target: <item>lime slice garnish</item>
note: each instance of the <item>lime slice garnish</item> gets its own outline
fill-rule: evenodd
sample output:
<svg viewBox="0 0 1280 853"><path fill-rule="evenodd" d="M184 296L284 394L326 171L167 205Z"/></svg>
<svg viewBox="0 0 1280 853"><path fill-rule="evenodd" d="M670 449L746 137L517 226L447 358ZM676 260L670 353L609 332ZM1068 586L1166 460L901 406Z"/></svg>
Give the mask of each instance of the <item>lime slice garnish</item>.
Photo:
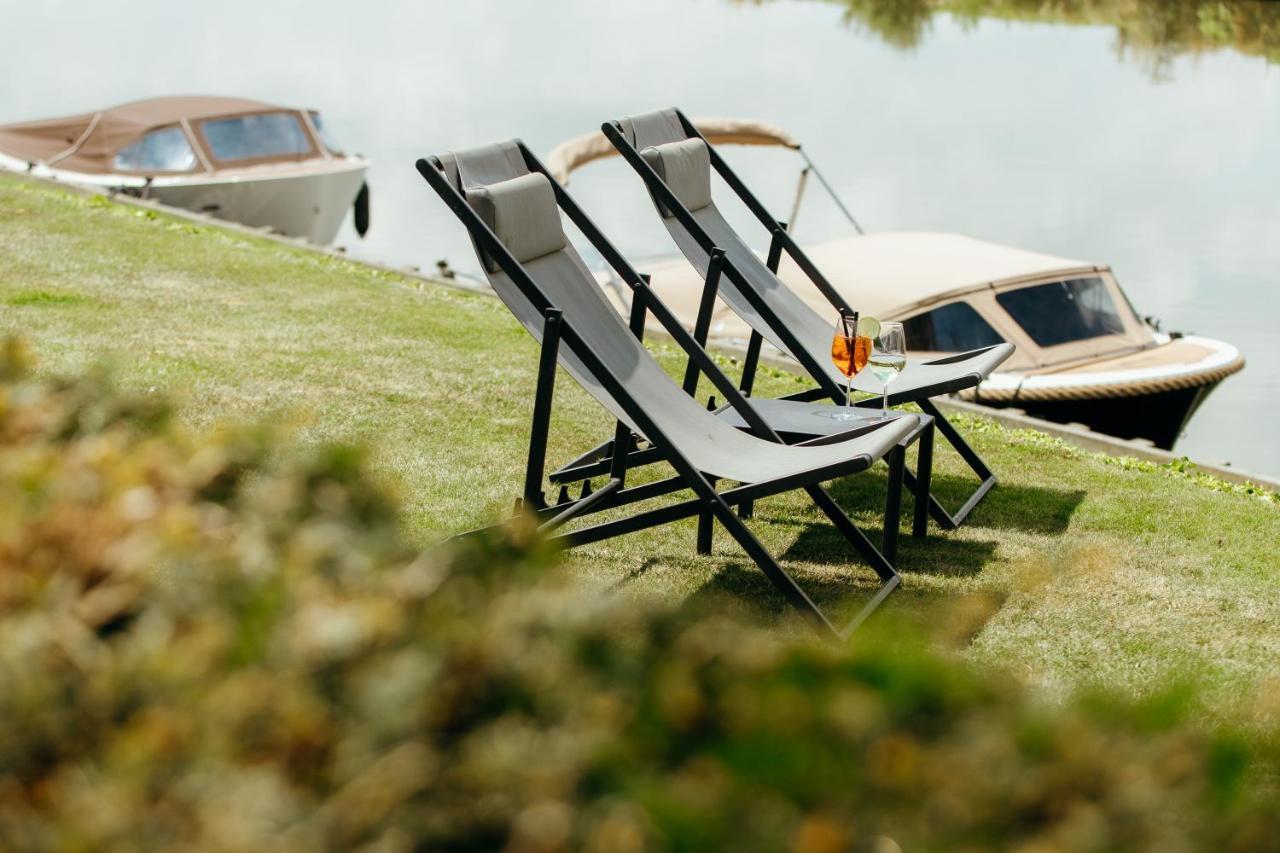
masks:
<svg viewBox="0 0 1280 853"><path fill-rule="evenodd" d="M861 316L858 321L857 326L857 335L867 337L876 338L880 332L881 324L876 318L868 316Z"/></svg>

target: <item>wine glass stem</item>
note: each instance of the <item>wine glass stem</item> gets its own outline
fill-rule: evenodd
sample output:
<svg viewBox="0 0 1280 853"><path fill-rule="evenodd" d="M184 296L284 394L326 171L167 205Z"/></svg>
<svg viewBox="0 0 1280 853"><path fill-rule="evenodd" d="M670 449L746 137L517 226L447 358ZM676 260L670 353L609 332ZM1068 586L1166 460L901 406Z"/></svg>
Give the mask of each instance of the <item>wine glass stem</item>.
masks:
<svg viewBox="0 0 1280 853"><path fill-rule="evenodd" d="M887 381L884 385L882 404L882 415L887 418L887 408L888 384Z"/></svg>
<svg viewBox="0 0 1280 853"><path fill-rule="evenodd" d="M851 398L851 391L852 375L846 377L846 407L852 407Z"/></svg>

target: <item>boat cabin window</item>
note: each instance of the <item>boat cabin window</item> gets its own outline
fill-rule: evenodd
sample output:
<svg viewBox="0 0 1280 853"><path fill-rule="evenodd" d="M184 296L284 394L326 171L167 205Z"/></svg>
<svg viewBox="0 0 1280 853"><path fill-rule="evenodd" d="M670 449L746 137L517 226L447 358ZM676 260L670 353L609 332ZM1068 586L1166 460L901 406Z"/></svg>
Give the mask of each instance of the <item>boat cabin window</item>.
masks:
<svg viewBox="0 0 1280 853"><path fill-rule="evenodd" d="M205 120L201 125L201 131L214 157L225 162L312 154L312 145L298 116L287 111Z"/></svg>
<svg viewBox="0 0 1280 853"><path fill-rule="evenodd" d="M196 156L183 130L176 125L151 131L132 144L120 150L114 157L113 165L116 170L130 172L182 172L194 170L196 163Z"/></svg>
<svg viewBox="0 0 1280 853"><path fill-rule="evenodd" d="M325 148L330 154L337 155L342 154L342 150L336 143L330 132L328 130L320 114L314 110L308 113L311 121Z"/></svg>
<svg viewBox="0 0 1280 853"><path fill-rule="evenodd" d="M1085 339L1123 333L1124 327L1121 317L1102 279L1093 277L1049 283L998 293L995 300L1028 334L1040 346L1047 347Z"/></svg>
<svg viewBox="0 0 1280 853"><path fill-rule="evenodd" d="M972 306L964 302L954 302L904 320L904 330L911 349L920 351L943 352L958 352L1001 344L1003 339Z"/></svg>

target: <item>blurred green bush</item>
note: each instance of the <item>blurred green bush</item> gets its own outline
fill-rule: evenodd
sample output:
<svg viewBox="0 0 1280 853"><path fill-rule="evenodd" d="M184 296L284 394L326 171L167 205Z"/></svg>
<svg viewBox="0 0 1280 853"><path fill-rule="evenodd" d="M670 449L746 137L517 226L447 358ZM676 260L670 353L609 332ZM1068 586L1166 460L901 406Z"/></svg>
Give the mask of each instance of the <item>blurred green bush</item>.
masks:
<svg viewBox="0 0 1280 853"><path fill-rule="evenodd" d="M789 640L722 614L585 594L557 577L544 550L520 529L442 557L415 553L399 535L395 508L352 448L290 449L287 436L265 426L191 434L156 397L118 392L101 372L59 381L34 378L20 344L9 341L0 363L0 847L15 850L175 849L684 850L1255 850L1280 838L1273 758L1229 732L1204 733L1181 722L1185 692L1140 704L1094 695L1057 706L1038 702L1009 678L973 670L923 647L862 634L852 649Z"/></svg>

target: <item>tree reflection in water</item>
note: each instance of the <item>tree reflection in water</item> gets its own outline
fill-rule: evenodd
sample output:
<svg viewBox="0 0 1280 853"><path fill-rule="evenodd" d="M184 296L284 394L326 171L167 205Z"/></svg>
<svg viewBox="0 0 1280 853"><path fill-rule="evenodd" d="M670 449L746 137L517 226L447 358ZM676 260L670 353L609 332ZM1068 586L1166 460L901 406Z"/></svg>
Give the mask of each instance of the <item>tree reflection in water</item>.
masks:
<svg viewBox="0 0 1280 853"><path fill-rule="evenodd" d="M826 0L843 6L845 21L861 31L869 32L900 49L914 49L927 37L934 15L944 13L971 27L983 19L1094 25L1115 27L1117 55L1141 62L1156 78L1165 76L1174 57L1226 48L1280 63L1280 3L1242 0ZM774 0L733 0L733 2L757 4Z"/></svg>

